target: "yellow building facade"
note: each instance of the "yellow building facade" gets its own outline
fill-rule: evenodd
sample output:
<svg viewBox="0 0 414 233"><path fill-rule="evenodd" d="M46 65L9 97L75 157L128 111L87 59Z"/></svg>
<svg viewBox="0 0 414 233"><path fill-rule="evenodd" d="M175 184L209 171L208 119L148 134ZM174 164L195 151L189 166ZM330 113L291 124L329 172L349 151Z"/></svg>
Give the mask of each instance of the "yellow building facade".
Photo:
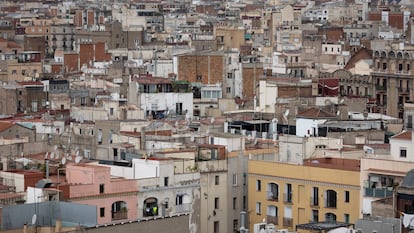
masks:
<svg viewBox="0 0 414 233"><path fill-rule="evenodd" d="M321 222L325 221L347 223L354 223L359 218L360 188L360 173L356 168L346 170L338 168L335 169L282 163L250 160L248 163L248 200L249 226L250 232L253 232L253 224L265 222L275 224L277 229L281 229L296 230L296 225L314 222Z"/></svg>

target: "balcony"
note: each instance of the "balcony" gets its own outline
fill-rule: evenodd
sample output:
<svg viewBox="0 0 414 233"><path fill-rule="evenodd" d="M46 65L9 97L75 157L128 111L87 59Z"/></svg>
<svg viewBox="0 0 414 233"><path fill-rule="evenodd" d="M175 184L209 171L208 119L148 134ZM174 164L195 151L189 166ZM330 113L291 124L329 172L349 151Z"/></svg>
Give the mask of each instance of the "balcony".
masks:
<svg viewBox="0 0 414 233"><path fill-rule="evenodd" d="M292 193L285 193L284 196L284 203L290 203L291 205L292 201Z"/></svg>
<svg viewBox="0 0 414 233"><path fill-rule="evenodd" d="M176 205L176 213L186 213L191 212L191 204L183 204L179 205Z"/></svg>
<svg viewBox="0 0 414 233"><path fill-rule="evenodd" d="M399 87L398 90L400 93L401 94L409 94L410 92L408 88L405 88Z"/></svg>
<svg viewBox="0 0 414 233"><path fill-rule="evenodd" d="M112 221L120 220L125 219L127 219L128 213L127 211L120 211L116 212L112 212Z"/></svg>
<svg viewBox="0 0 414 233"><path fill-rule="evenodd" d="M385 86L380 85L376 85L376 87L375 85L376 91L381 92L386 92L387 91L387 87Z"/></svg>
<svg viewBox="0 0 414 233"><path fill-rule="evenodd" d="M276 201L277 203L278 199L278 194L276 193L271 191L267 191L267 200L270 201Z"/></svg>
<svg viewBox="0 0 414 233"><path fill-rule="evenodd" d="M278 216L275 216L267 215L266 218L267 223L270 224L278 225Z"/></svg>
<svg viewBox="0 0 414 233"><path fill-rule="evenodd" d="M292 227L293 225L293 219L291 218L284 217L283 220L283 226L286 227Z"/></svg>
<svg viewBox="0 0 414 233"><path fill-rule="evenodd" d="M366 197L370 197L381 198L389 197L393 195L393 190L390 190L386 188L364 188L365 192L364 193Z"/></svg>

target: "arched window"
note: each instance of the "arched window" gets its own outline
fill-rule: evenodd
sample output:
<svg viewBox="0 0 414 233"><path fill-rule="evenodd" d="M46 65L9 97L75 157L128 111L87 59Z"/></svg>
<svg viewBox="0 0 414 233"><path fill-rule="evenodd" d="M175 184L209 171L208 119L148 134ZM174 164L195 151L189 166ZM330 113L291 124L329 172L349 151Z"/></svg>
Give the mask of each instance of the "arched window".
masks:
<svg viewBox="0 0 414 233"><path fill-rule="evenodd" d="M336 191L332 190L327 190L325 193L325 207L330 208L336 208L337 206L337 195Z"/></svg>
<svg viewBox="0 0 414 233"><path fill-rule="evenodd" d="M279 189L278 184L274 183L268 183L267 186L267 200L276 201L278 201L279 193Z"/></svg>
<svg viewBox="0 0 414 233"><path fill-rule="evenodd" d="M112 220L116 220L127 219L128 211L127 207L127 203L123 201L116 201L118 202L114 202L111 207Z"/></svg>

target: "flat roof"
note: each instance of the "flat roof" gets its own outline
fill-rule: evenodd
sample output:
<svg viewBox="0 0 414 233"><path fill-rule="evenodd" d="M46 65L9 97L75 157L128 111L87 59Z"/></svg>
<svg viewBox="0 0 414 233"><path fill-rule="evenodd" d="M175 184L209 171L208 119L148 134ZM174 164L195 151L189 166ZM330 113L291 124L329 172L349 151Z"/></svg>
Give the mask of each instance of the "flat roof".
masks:
<svg viewBox="0 0 414 233"><path fill-rule="evenodd" d="M310 230L327 231L338 228L343 227L348 227L354 224L332 221L322 221L324 222L320 222L310 223L300 224L296 225L296 230L299 229Z"/></svg>

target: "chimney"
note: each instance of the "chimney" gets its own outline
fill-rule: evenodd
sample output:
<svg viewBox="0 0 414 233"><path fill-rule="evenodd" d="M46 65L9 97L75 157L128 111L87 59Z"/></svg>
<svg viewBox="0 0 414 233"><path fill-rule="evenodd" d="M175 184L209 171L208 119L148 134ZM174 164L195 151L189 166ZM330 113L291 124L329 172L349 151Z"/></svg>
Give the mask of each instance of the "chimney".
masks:
<svg viewBox="0 0 414 233"><path fill-rule="evenodd" d="M48 179L49 179L49 159L45 159L45 173L46 171L45 178Z"/></svg>
<svg viewBox="0 0 414 233"><path fill-rule="evenodd" d="M27 233L28 227L26 222L23 226L23 233Z"/></svg>

